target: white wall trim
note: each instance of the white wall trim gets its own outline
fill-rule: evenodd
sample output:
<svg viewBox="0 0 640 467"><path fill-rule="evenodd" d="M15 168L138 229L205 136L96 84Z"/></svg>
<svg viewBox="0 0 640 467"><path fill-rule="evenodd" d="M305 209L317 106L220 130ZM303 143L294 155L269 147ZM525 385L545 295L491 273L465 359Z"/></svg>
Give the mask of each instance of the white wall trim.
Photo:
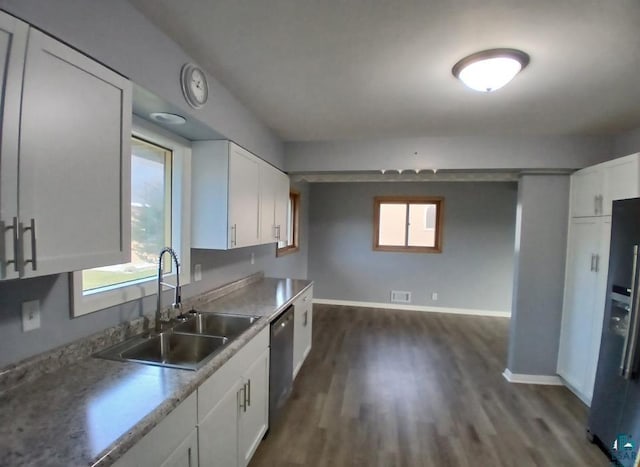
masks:
<svg viewBox="0 0 640 467"><path fill-rule="evenodd" d="M358 301L341 300L314 298L313 301L314 304L321 304L359 307L404 310L427 312L442 313L470 315L480 316L503 317L511 317L511 312L488 310L469 309L463 308L436 307L430 306L412 305L385 303Z"/></svg>
<svg viewBox="0 0 640 467"><path fill-rule="evenodd" d="M526 384L548 385L561 386L565 386L563 381L558 375L546 375L524 374L517 374L513 373L507 368L503 371L503 376L509 383Z"/></svg>

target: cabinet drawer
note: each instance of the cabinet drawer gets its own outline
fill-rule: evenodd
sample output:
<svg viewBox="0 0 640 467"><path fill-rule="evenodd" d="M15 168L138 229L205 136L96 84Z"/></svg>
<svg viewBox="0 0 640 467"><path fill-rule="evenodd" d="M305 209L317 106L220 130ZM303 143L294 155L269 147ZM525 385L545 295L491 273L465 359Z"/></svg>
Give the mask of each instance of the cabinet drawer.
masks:
<svg viewBox="0 0 640 467"><path fill-rule="evenodd" d="M198 421L201 422L242 375L245 370L269 347L269 327L267 326L261 331L220 368L206 381L198 388Z"/></svg>

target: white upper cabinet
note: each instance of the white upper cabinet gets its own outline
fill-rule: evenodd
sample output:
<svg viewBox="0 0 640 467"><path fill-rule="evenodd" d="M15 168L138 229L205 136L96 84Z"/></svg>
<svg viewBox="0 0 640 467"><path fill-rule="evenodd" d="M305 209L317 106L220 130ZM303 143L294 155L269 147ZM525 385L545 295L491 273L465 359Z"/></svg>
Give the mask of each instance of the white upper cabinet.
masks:
<svg viewBox="0 0 640 467"><path fill-rule="evenodd" d="M602 193L603 183L603 174L600 169L591 167L576 172L571 178L571 191L572 195L571 202L571 217L578 217L597 216L600 212L600 197Z"/></svg>
<svg viewBox="0 0 640 467"><path fill-rule="evenodd" d="M0 63L3 67L0 76L0 81L2 96L2 128L0 144L0 279L10 279L18 277L18 258L19 254L17 193L18 189L18 168L20 105L22 90L22 79L28 32L29 28L27 24L0 11Z"/></svg>
<svg viewBox="0 0 640 467"><path fill-rule="evenodd" d="M284 222L279 229L276 220L276 212L282 218L282 204L288 202L288 193L289 181L287 176L281 172L231 141L199 141L192 144L192 248L224 250L274 242L278 240L278 232L286 236L286 204L284 204ZM285 189L287 202L283 199Z"/></svg>
<svg viewBox="0 0 640 467"><path fill-rule="evenodd" d="M20 50L21 38L12 43L10 53L4 56L7 80L3 88L5 103L3 110L2 157L0 161L0 184L2 191L0 220L5 230L2 252L2 278L31 277L129 261L130 250L130 171L131 85L127 79L40 31L27 27L28 45ZM14 103L16 92L21 96L21 106L17 112ZM15 65L23 69L23 74L14 70ZM2 21L7 22L6 15L2 14Z"/></svg>
<svg viewBox="0 0 640 467"><path fill-rule="evenodd" d="M275 213L275 224L277 227L277 241L283 241L287 239L289 234L289 229L287 215L290 196L290 183L289 176L277 170L276 182Z"/></svg>
<svg viewBox="0 0 640 467"><path fill-rule="evenodd" d="M640 196L640 154L634 154L607 162L604 166L604 181L602 215L610 216L612 213L612 202L615 200L634 198Z"/></svg>
<svg viewBox="0 0 640 467"><path fill-rule="evenodd" d="M228 188L229 196L228 203L229 247L234 248L259 244L259 162L252 154L236 145L231 143L230 146Z"/></svg>
<svg viewBox="0 0 640 467"><path fill-rule="evenodd" d="M640 154L632 154L580 170L573 174L571 180L571 217L583 217L611 215L612 200L625 199L640 196Z"/></svg>
<svg viewBox="0 0 640 467"><path fill-rule="evenodd" d="M288 234L287 225L287 208L289 197L289 176L263 161L260 165L260 237L261 243L271 243L286 239Z"/></svg>
<svg viewBox="0 0 640 467"><path fill-rule="evenodd" d="M233 142L222 141L199 141L192 144L192 248L217 249L224 250L259 244L259 159Z"/></svg>

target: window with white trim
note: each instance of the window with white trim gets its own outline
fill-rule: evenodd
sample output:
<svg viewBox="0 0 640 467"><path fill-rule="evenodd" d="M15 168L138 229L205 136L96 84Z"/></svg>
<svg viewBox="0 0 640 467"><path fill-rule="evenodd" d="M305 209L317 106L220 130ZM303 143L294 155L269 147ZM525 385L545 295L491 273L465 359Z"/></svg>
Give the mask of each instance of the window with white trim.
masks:
<svg viewBox="0 0 640 467"><path fill-rule="evenodd" d="M181 284L189 283L190 267L189 241L190 237L190 185L189 181L191 152L189 142L143 121L135 120L131 144L131 262L124 264L112 265L90 269L73 273L73 315L78 316L156 293L157 258L163 246L172 246L178 253L180 261L180 274ZM175 282L175 272L171 261L164 261L164 282Z"/></svg>

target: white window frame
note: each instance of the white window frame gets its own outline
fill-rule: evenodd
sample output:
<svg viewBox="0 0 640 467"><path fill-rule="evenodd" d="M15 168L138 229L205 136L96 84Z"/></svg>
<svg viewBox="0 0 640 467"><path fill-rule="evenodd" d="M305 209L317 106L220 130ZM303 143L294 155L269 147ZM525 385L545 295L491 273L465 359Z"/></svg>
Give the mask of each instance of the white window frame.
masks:
<svg viewBox="0 0 640 467"><path fill-rule="evenodd" d="M172 240L180 262L180 280L181 286L190 283L191 201L191 145L189 141L135 116L133 118L132 136L137 137L166 148L172 150ZM71 273L72 291L71 295L72 301L71 307L73 318L152 295L157 294L157 282L155 277L144 279L119 286L113 286L101 291L83 295L82 284L82 270ZM165 282L175 285L175 272L162 276ZM168 256L164 260L169 261Z"/></svg>

